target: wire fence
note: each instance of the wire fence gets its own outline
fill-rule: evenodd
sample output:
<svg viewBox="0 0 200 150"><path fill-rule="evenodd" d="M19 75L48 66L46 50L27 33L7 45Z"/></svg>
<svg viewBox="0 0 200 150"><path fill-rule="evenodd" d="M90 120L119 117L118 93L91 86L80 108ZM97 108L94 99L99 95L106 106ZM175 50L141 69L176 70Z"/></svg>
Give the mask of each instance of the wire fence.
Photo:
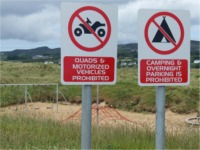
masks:
<svg viewBox="0 0 200 150"><path fill-rule="evenodd" d="M56 109L58 113L58 94L62 92L59 92L58 85L57 83L49 83L47 84L0 84L1 95L0 96L1 102L1 106L6 106L7 103L12 104L16 103L16 98L18 102L18 104L24 103L25 105L25 110L27 110L27 106L28 102L32 103L37 101L41 101L52 102L52 103L56 102ZM64 96L63 93L62 96Z"/></svg>

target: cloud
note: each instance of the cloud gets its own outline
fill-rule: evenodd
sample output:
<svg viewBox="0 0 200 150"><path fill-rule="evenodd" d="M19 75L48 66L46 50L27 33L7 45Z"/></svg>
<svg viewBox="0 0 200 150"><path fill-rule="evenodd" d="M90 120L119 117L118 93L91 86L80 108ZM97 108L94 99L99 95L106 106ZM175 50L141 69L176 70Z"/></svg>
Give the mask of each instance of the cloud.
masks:
<svg viewBox="0 0 200 150"><path fill-rule="evenodd" d="M60 1L48 0L49 1L36 0L26 1L2 0L1 3L1 40L17 39L18 40L33 42L52 41L52 40L57 41L59 47L60 33ZM164 9L189 10L191 13L191 39L196 40L200 40L200 35L199 37L200 30L200 26L199 22L200 16L199 10L200 2L199 0L115 0L98 0L94 2L108 3L113 4L111 3L117 4L119 9L118 16L118 43L124 43L137 42L138 40L137 32L138 28L137 23L138 10L142 8L151 9ZM82 2L86 2L85 0L81 0Z"/></svg>
<svg viewBox="0 0 200 150"><path fill-rule="evenodd" d="M196 29L197 34L192 34L192 39L194 39L198 38L199 41L199 36L196 35L200 33L199 27L199 18L200 16L199 11L199 7L200 3L199 0L139 0L137 1L131 2L119 6L119 12L118 16L119 20L118 26L118 39L119 43L125 43L136 42L138 41L137 34L138 27L137 26L137 20L138 10L141 9L157 9L184 10L189 10L191 13L191 27L192 31ZM190 32L193 33L195 32Z"/></svg>
<svg viewBox="0 0 200 150"><path fill-rule="evenodd" d="M139 4L131 2L130 3L123 5L119 6L118 19L118 35L119 43L129 43L137 40L137 22L137 12L138 10L137 5Z"/></svg>
<svg viewBox="0 0 200 150"><path fill-rule="evenodd" d="M33 41L37 41L53 39L59 38L60 30L59 31L60 25L60 12L59 8L52 5L45 5L43 9L39 10L35 11L37 12L22 15L16 14L3 15L1 19L1 38L4 39L17 39Z"/></svg>
<svg viewBox="0 0 200 150"><path fill-rule="evenodd" d="M10 0L2 0L1 3L1 16L11 15L13 14L22 16L25 15L31 14L40 10L44 8L44 3L42 2L35 1L31 0L27 2L27 1Z"/></svg>

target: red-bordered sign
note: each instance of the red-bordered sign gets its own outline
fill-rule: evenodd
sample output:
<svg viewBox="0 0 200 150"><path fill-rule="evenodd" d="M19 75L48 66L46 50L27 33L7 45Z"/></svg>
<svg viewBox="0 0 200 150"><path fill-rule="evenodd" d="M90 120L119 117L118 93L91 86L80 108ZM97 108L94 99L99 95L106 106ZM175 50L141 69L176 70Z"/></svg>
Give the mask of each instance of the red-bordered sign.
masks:
<svg viewBox="0 0 200 150"><path fill-rule="evenodd" d="M140 82L144 84L153 84L168 83L173 84L184 83L188 82L188 60L182 59L142 59L140 62L140 67L144 69L140 69Z"/></svg>
<svg viewBox="0 0 200 150"><path fill-rule="evenodd" d="M74 12L71 17L69 21L68 27L68 31L70 38L75 45L82 50L90 52L99 50L100 49L104 47L108 41L110 37L111 33L111 24L108 17L107 16L102 10L96 7L92 6L84 6L86 7L82 7ZM105 38L103 41L95 32L84 20L79 14L85 11L94 11L95 13L99 13L105 20L107 29L107 33ZM97 39L98 40L100 44L96 46L92 47L88 47L81 44L75 39L72 26L75 19L76 18L78 18L83 25L92 33L93 37Z"/></svg>
<svg viewBox="0 0 200 150"><path fill-rule="evenodd" d="M86 57L78 56L80 57L74 56L65 56L64 59L64 68L68 68L69 69L65 69L63 73L65 83L66 82L73 82L77 83L84 82L82 83L91 82L106 82L104 83L113 82L115 77L114 71L115 73L115 59L112 57ZM84 63L82 62L83 60L90 61L90 63Z"/></svg>
<svg viewBox="0 0 200 150"><path fill-rule="evenodd" d="M184 28L181 21L180 20L177 16L169 12L161 12L154 14L147 22L145 28L144 35L145 33L145 39L149 47L155 52L159 54L165 55L170 54L176 51L181 45L183 41L184 37ZM157 17L161 17L162 16L168 16L175 20L177 23L180 29L180 37L179 41L175 43L171 38L165 31L155 20ZM150 40L148 33L149 33L149 28L151 24L154 24L163 35L169 40L172 45L173 43L173 48L168 50L166 50L164 51L155 47Z"/></svg>

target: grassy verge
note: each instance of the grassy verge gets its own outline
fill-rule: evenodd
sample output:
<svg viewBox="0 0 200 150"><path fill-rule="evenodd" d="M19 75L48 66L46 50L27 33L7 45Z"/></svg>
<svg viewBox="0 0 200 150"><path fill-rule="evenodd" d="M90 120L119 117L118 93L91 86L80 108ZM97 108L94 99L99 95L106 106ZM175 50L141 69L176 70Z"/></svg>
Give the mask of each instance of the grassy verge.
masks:
<svg viewBox="0 0 200 150"><path fill-rule="evenodd" d="M0 127L0 149L80 149L80 126L76 124L63 124L50 120L32 118L25 116L13 116L1 115L0 118L1 122ZM121 126L112 126L93 127L92 132L92 149L155 149L155 133L147 128L143 128L143 129L132 126L123 125ZM199 130L194 128L189 128L180 132L175 132L166 134L166 149L199 149Z"/></svg>
<svg viewBox="0 0 200 150"><path fill-rule="evenodd" d="M1 141L0 145L0 149L42 149L67 148L72 149L79 148L80 138L80 132L79 126L73 124L63 125L51 120L37 120L33 118L21 116L14 117L5 116L1 116L1 126L0 130L1 132L0 141Z"/></svg>

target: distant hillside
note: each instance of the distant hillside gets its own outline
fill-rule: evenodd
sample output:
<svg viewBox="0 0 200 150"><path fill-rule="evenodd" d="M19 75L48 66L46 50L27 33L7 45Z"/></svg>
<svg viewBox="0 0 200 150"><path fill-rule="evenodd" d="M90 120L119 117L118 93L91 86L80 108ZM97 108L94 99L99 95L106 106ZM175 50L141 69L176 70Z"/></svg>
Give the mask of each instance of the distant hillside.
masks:
<svg viewBox="0 0 200 150"><path fill-rule="evenodd" d="M127 44L119 44L118 47L118 58L122 58L126 57L137 58L137 56L138 44L136 43L131 43Z"/></svg>
<svg viewBox="0 0 200 150"><path fill-rule="evenodd" d="M200 54L200 42L198 41L191 41L191 62L193 62L195 60L200 60L200 56L199 58Z"/></svg>
<svg viewBox="0 0 200 150"><path fill-rule="evenodd" d="M6 52L1 52L1 55L3 59L9 60L13 60L30 61L42 61L47 60L58 61L60 58L60 48L58 48L52 49L45 46L43 47L42 47L31 49L17 49L12 51Z"/></svg>
<svg viewBox="0 0 200 150"><path fill-rule="evenodd" d="M46 60L59 61L60 59L60 48L56 48L52 49L47 47L38 47L40 48L30 49L17 49L12 51L6 52L0 52L1 58L1 60L12 60L29 61L42 61ZM136 43L130 43L128 44L119 44L118 47L118 58L123 58L127 57L132 59L136 59L137 57L138 44ZM198 41L191 41L191 62L192 62L197 59L199 59L200 47L200 42Z"/></svg>

